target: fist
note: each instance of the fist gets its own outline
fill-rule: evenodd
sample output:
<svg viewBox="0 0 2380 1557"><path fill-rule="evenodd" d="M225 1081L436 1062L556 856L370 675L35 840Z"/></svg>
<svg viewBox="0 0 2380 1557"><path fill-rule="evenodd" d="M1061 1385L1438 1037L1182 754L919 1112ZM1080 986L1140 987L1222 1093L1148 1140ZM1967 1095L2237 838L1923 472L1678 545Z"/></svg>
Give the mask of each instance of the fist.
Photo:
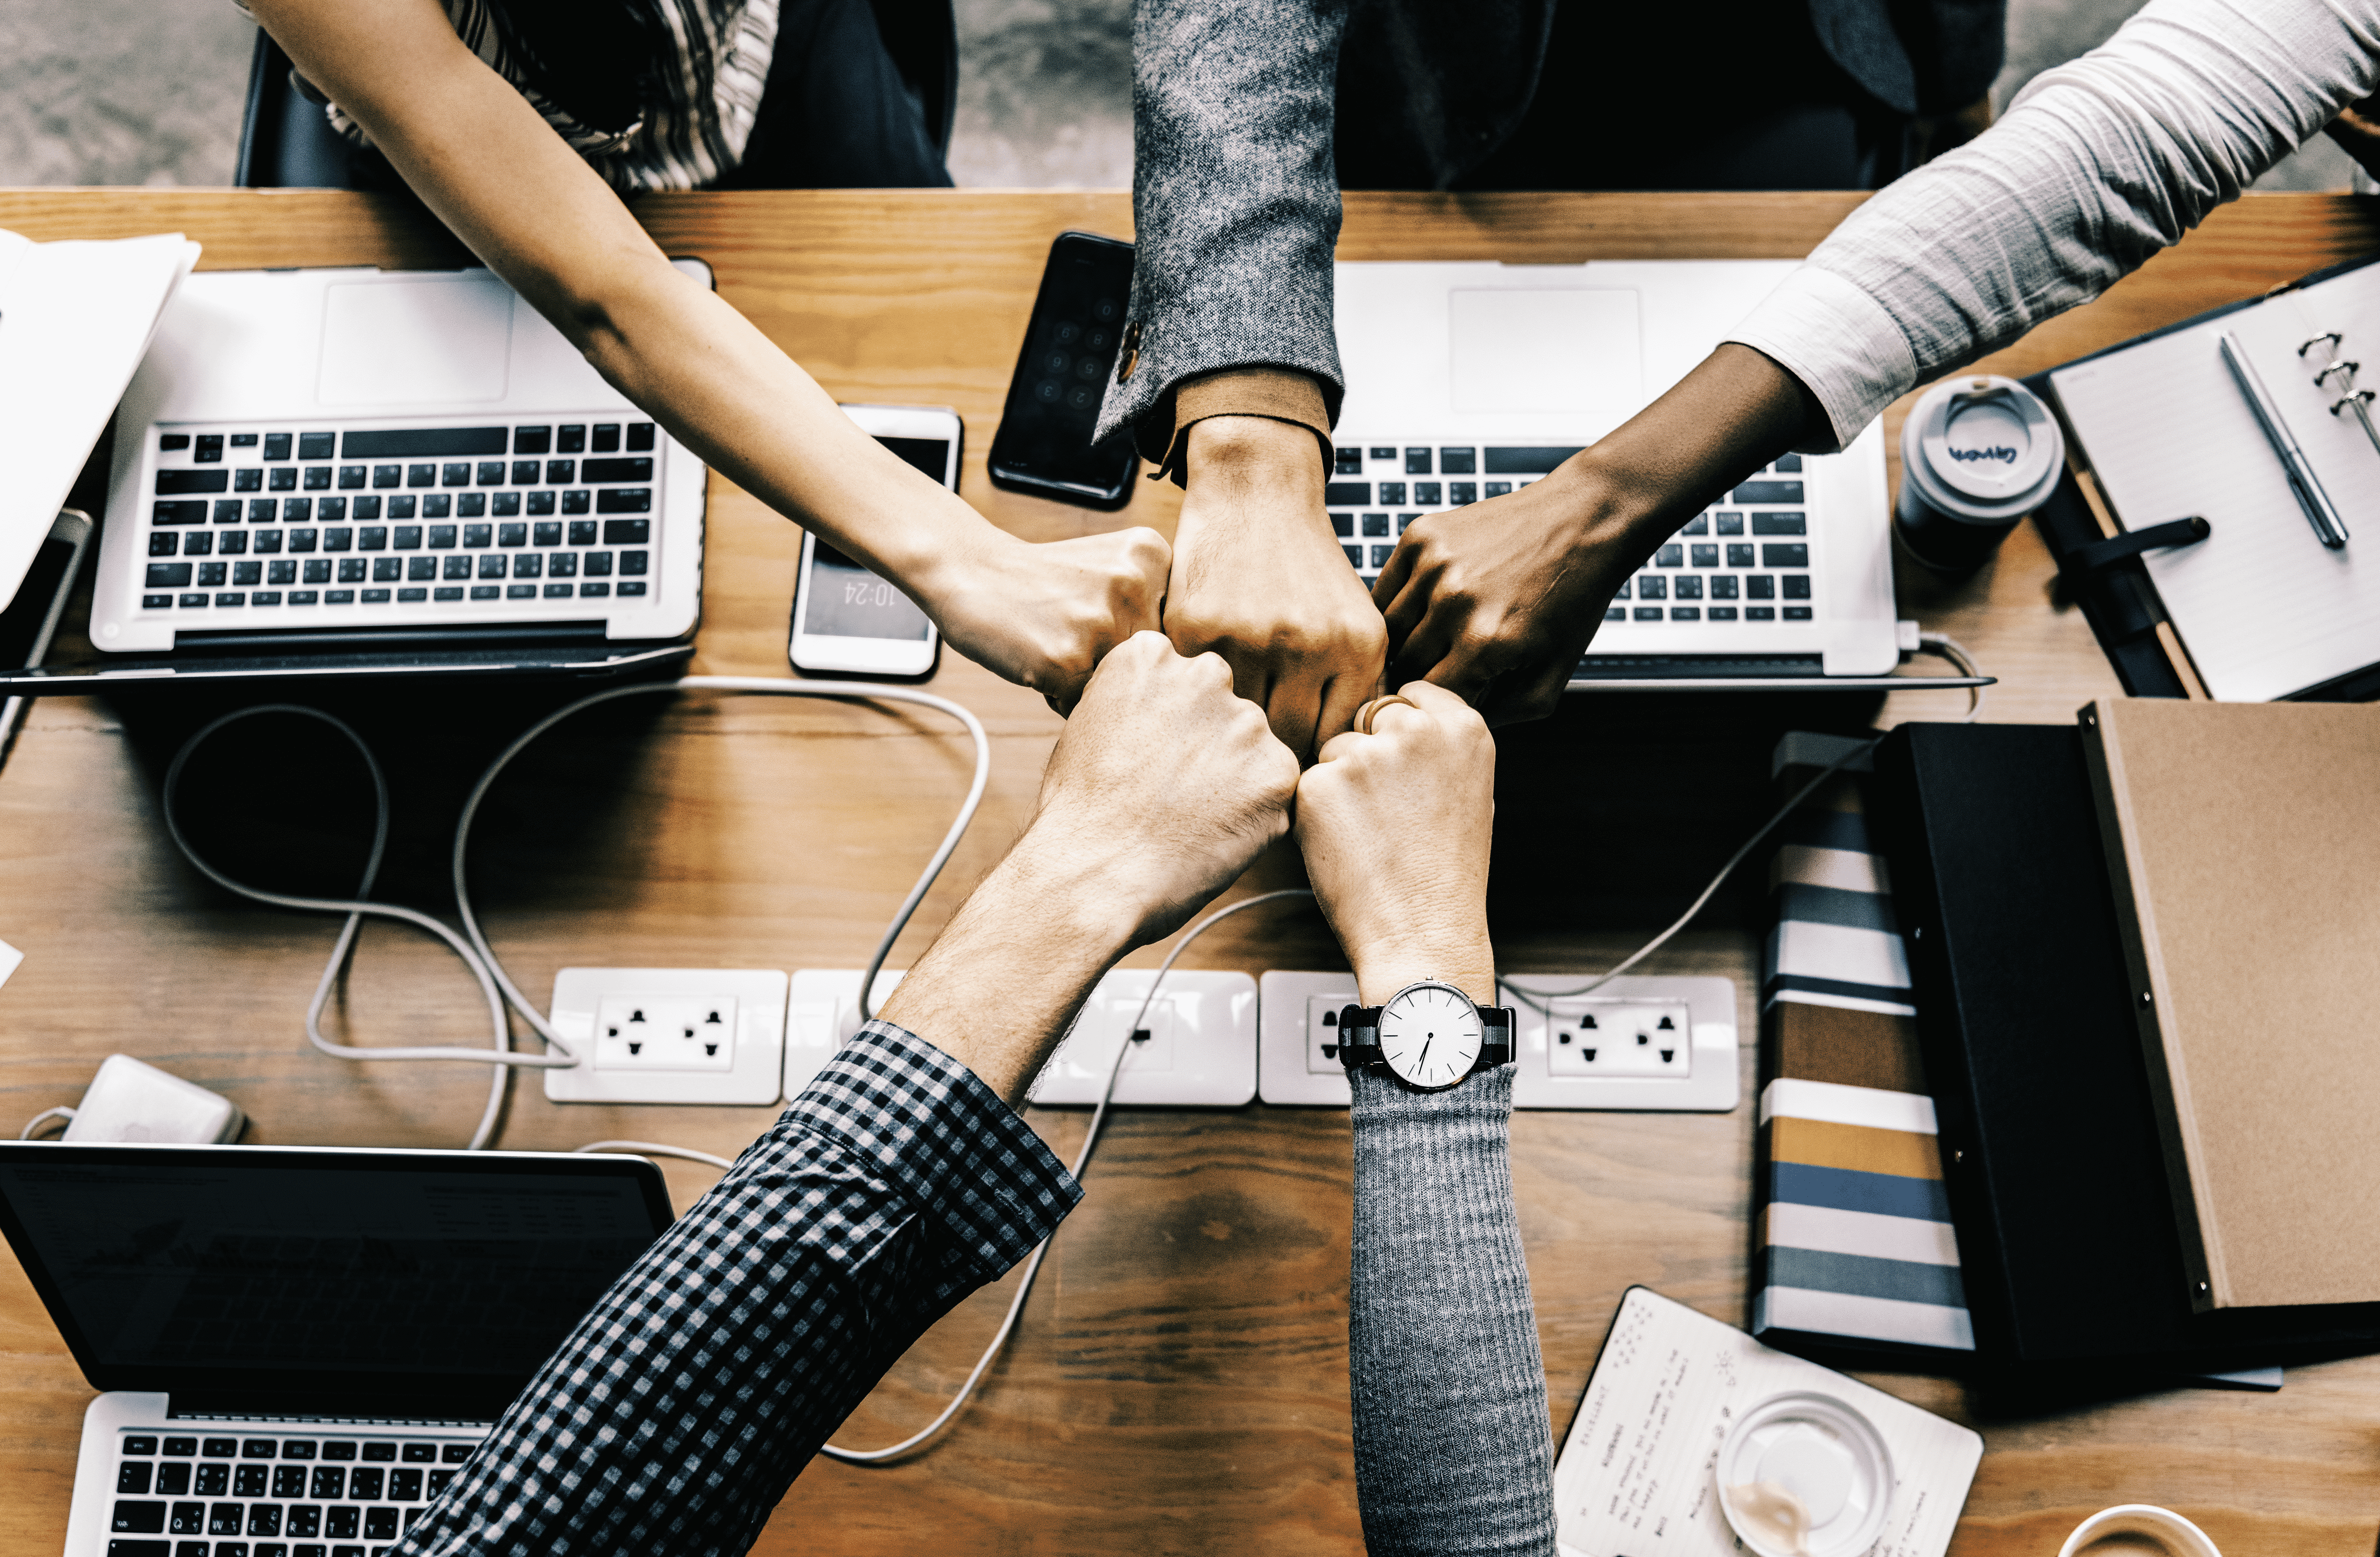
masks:
<svg viewBox="0 0 2380 1557"><path fill-rule="evenodd" d="M972 556L934 591L932 606L944 635L958 651L1011 680L1042 693L1055 711L1071 711L1103 656L1135 633L1158 626L1172 554L1164 539L1149 528L1135 528L1035 545L1001 536L979 555Z"/></svg>

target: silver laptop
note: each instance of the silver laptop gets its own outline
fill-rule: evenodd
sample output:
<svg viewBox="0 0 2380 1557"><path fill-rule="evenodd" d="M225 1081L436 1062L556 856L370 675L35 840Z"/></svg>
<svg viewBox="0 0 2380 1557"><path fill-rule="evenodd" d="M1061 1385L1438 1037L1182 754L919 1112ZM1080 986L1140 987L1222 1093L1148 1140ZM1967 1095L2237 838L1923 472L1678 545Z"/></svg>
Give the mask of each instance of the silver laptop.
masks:
<svg viewBox="0 0 2380 1557"><path fill-rule="evenodd" d="M1338 264L1336 326L1348 383L1327 501L1349 560L1367 582L1376 578L1405 526L1422 516L1524 487L1628 420L1706 357L1727 332L1795 266L1791 261L1694 261L1526 265L1483 262ZM1838 456L1783 457L1685 523L1612 602L1571 686L1853 686L1888 675L1899 661L1882 432L1873 426Z"/></svg>
<svg viewBox="0 0 2380 1557"><path fill-rule="evenodd" d="M108 508L94 587L90 639L104 656L174 674L224 674L227 662L278 663L284 672L589 668L683 657L699 612L705 467L599 376L555 329L492 273L319 269L193 274L176 294L117 413ZM679 270L708 285L707 266L679 260Z"/></svg>
<svg viewBox="0 0 2380 1557"><path fill-rule="evenodd" d="M86 1410L66 1543L67 1557L363 1557L386 1551L447 1485L492 1422L607 1288L673 1220L661 1172L643 1158L564 1154L0 1142L0 1227L89 1381L103 1392Z"/></svg>

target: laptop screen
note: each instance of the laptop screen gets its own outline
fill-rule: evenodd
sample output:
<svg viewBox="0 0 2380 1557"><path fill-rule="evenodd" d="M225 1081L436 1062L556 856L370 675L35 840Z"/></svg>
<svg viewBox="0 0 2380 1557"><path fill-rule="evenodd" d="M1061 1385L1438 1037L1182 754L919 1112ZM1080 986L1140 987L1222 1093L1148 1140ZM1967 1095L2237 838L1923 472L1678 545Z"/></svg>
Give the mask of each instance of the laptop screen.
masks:
<svg viewBox="0 0 2380 1557"><path fill-rule="evenodd" d="M102 1389L161 1390L318 1414L354 1415L341 1399L371 1399L415 1415L484 1416L515 1395L596 1300L672 1219L660 1171L639 1158L532 1154L0 1143L0 1224L91 1384Z"/></svg>

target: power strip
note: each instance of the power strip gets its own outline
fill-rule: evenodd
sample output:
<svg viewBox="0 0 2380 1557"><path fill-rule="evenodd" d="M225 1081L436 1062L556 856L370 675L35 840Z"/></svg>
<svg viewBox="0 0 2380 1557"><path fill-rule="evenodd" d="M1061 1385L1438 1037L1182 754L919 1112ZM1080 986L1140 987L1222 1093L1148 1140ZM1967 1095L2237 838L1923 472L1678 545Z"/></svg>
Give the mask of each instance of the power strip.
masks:
<svg viewBox="0 0 2380 1557"><path fill-rule="evenodd" d="M1236 1107L1250 1101L1257 1092L1257 982L1245 973L1174 970L1145 1019L1151 1037L1126 1058L1112 1100L1120 1106L1180 1107ZM1133 1016L1149 990L1154 969L1118 969L1106 976L1087 1001L1075 1027L1055 1050L1028 1093L1028 1101L1047 1105L1095 1105ZM783 1095L796 1097L832 1054L858 1030L859 969L801 969L792 975ZM880 971L873 995L879 1010L899 982L900 972Z"/></svg>
<svg viewBox="0 0 2380 1557"><path fill-rule="evenodd" d="M1612 979L1588 995L1551 999L1555 1020L1507 996L1517 1009L1514 1103L1519 1109L1729 1112L1741 1098L1733 981L1724 978L1627 977ZM1336 1046L1338 1012L1357 998L1352 974L1268 971L1260 981L1259 1094L1270 1104L1346 1107L1351 1095ZM1500 981L1504 987L1538 994L1577 986L1585 976L1514 975Z"/></svg>
<svg viewBox="0 0 2380 1557"><path fill-rule="evenodd" d="M783 971L735 969L564 968L556 976L550 1017L555 1030L581 1059L577 1065L543 1071L546 1098L560 1102L769 1104L780 1098L783 1077L788 980Z"/></svg>

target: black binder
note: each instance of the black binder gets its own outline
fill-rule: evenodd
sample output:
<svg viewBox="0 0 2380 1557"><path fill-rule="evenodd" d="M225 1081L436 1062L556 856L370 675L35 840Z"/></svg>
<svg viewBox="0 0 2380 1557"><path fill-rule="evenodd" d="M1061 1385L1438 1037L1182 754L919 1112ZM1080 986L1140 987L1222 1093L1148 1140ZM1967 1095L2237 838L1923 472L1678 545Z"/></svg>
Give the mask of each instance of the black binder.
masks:
<svg viewBox="0 0 2380 1557"><path fill-rule="evenodd" d="M1919 1043L1936 1103L1945 1178L1982 1368L2029 1370L2054 1364L2169 1376L2380 1350L2380 1305L2223 1310L2194 1316L2172 1209L2078 726L1906 724L1877 748L1871 820L1889 866L1911 961Z"/></svg>

